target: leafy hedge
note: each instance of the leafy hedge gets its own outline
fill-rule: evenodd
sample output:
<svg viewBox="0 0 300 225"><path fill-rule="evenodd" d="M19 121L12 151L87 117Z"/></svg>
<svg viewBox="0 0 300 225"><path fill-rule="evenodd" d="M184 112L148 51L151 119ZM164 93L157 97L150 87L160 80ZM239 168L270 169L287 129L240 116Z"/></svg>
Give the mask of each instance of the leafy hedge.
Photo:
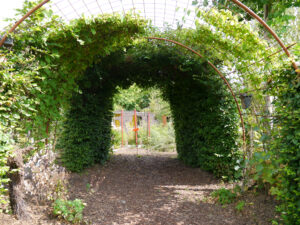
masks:
<svg viewBox="0 0 300 225"><path fill-rule="evenodd" d="M57 149L64 149L61 155L63 163L69 170L79 172L85 168L95 163L102 163L106 161L108 156L108 152L111 146L110 140L111 138L111 129L110 131L112 116L113 98L113 88L100 82L96 68L87 69L86 75L78 82L81 89L81 91L73 94L71 101L71 106L66 116L67 118L64 124L63 136L58 140Z"/></svg>
<svg viewBox="0 0 300 225"><path fill-rule="evenodd" d="M148 137L148 130L145 123L142 127L141 125L139 132L138 131L139 140L142 140L143 146L144 144L146 148L148 148L152 150L165 152L163 151L173 151L176 149L175 140L175 132L173 127L171 123L166 124L168 125L158 124L151 125L151 135L152 136Z"/></svg>
<svg viewBox="0 0 300 225"><path fill-rule="evenodd" d="M85 78L79 81L79 92L74 94L72 105L67 117L63 134L59 146L62 150L63 161L68 169L78 171L96 162L102 162L106 160L110 145L110 123L112 115L112 98L118 87L127 88L134 83L145 88L154 86L160 88L165 99L170 102L175 129L177 149L180 159L190 166L200 167L206 170L211 171L218 177L224 176L228 178L234 177L236 162L238 157L236 141L237 137L237 123L238 119L235 105L223 82L209 67L206 63L191 55L182 53L177 47L171 48L167 46L143 42L130 48L113 53L105 57L101 57L101 61L86 71Z"/></svg>
<svg viewBox="0 0 300 225"><path fill-rule="evenodd" d="M275 122L280 128L279 132L273 140L273 153L276 157L276 159L280 164L279 179L276 180L275 188L272 189L272 193L276 195L280 199L282 203L278 209L279 209L286 224L300 224L300 83L297 79L297 74L293 69L289 69L282 72L277 76L274 85L273 93L277 97L274 103L276 107L276 114L277 118Z"/></svg>
<svg viewBox="0 0 300 225"><path fill-rule="evenodd" d="M9 135L6 134L2 132L1 128L0 131L0 212L5 207L1 207L6 204L7 204L7 200L6 202L4 195L5 197L7 190L7 184L9 181L7 174L9 170L9 168L7 165L7 161L8 159L12 154L13 147L12 146L13 143Z"/></svg>

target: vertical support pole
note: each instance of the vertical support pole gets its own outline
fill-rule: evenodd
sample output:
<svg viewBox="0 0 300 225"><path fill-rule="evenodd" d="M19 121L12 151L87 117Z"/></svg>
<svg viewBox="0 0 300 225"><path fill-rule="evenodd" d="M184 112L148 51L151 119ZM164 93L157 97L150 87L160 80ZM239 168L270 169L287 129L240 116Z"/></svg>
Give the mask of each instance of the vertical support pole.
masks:
<svg viewBox="0 0 300 225"><path fill-rule="evenodd" d="M162 118L163 126L166 126L167 124L167 119L166 115L163 115Z"/></svg>
<svg viewBox="0 0 300 225"><path fill-rule="evenodd" d="M137 128L137 121L136 108L134 111L134 121L135 129L134 127L135 132L136 146L137 148L138 144L138 138L137 133L138 135L137 131L138 133Z"/></svg>
<svg viewBox="0 0 300 225"><path fill-rule="evenodd" d="M121 111L121 147L125 146L124 145L123 138L123 108Z"/></svg>

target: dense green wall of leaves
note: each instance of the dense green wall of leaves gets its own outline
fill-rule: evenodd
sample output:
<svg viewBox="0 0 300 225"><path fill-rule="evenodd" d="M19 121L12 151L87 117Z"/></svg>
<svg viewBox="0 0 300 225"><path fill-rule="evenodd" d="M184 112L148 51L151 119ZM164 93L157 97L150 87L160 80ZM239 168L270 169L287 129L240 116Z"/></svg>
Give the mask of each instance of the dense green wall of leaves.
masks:
<svg viewBox="0 0 300 225"><path fill-rule="evenodd" d="M64 124L64 132L57 146L58 149L63 149L61 156L62 162L69 170L79 172L85 168L95 163L102 163L106 161L108 156L108 152L110 148L110 141L111 137L110 130L112 117L113 95L115 88L101 82L98 72L94 67L87 70L86 75L78 82L80 87L81 93L74 93L74 94L71 100L71 106L66 116L67 120Z"/></svg>
<svg viewBox="0 0 300 225"><path fill-rule="evenodd" d="M71 108L67 116L65 127L60 143L63 161L68 169L78 171L96 162L102 162L106 159L110 146L110 123L112 115L112 98L118 87L126 88L135 83L139 86L145 88L154 86L162 90L164 98L170 102L176 135L176 141L179 158L188 165L202 168L213 173L219 177L224 176L231 179L236 175L234 167L238 158L236 139L237 139L237 124L238 120L236 107L222 80L209 68L208 64L191 55L181 51L176 47L171 48L165 44L160 45L155 42L151 43L142 42L124 51L122 50L101 58L100 62L87 70L84 78L79 83L79 92L74 95Z"/></svg>
<svg viewBox="0 0 300 225"><path fill-rule="evenodd" d="M280 164L279 177L275 182L272 192L274 194L280 199L282 203L279 209L284 220L285 224L300 224L300 84L298 74L292 69L291 69L280 72L276 77L273 84L275 88L270 91L277 97L274 103L276 107L276 115L275 124L281 128L271 142L273 142L272 152L274 156L273 160L278 162Z"/></svg>
<svg viewBox="0 0 300 225"><path fill-rule="evenodd" d="M7 179L7 174L9 171L9 167L7 164L9 157L12 153L13 149L13 143L9 135L5 133L0 129L0 212L1 214L3 207L4 209L3 205L7 204L6 198L4 198L4 195L7 194L7 184L9 181L8 177ZM1 126L0 124L0 128L2 128Z"/></svg>

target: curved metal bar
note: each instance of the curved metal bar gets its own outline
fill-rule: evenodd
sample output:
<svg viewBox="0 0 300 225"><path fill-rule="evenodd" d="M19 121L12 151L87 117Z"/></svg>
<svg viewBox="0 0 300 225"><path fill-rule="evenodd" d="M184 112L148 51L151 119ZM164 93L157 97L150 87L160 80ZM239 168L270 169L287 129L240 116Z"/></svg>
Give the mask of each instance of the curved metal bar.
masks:
<svg viewBox="0 0 300 225"><path fill-rule="evenodd" d="M241 122L243 135L243 139L244 149L246 145L246 138L244 122L241 110L239 104L235 95L229 83L223 74L217 69L215 65L208 60L207 61L207 62L218 74L225 83L230 91L235 101L239 114ZM192 52L201 58L204 58L204 56L199 53L191 48L181 43L176 41L163 38L153 37L144 37L147 39L151 39L165 41L173 43L186 49Z"/></svg>
<svg viewBox="0 0 300 225"><path fill-rule="evenodd" d="M284 51L287 56L290 57L290 53L288 50L288 49L274 31L269 27L265 21L249 8L238 0L229 0L232 2L240 8L242 9L255 19L266 28L269 33L270 33L279 44ZM15 24L4 36L0 42L0 47L2 46L7 37L7 33L8 34L14 31L19 25L21 23L28 17L33 13L40 8L45 4L49 2L51 0L45 0L39 4L35 7L29 11L17 22ZM292 64L295 70L297 71L298 67L295 62L292 62ZM300 74L300 72L296 72L299 74Z"/></svg>
<svg viewBox="0 0 300 225"><path fill-rule="evenodd" d="M0 43L0 47L2 46L6 39L9 33L12 33L23 21L37 10L43 6L45 4L51 0L45 0L39 4L25 14L20 20L16 22L12 28L7 32L1 40Z"/></svg>
<svg viewBox="0 0 300 225"><path fill-rule="evenodd" d="M267 29L267 30L274 38L279 44L284 51L288 57L290 57L290 53L287 48L281 40L273 30L268 25L265 21L249 8L238 0L229 0L232 2L238 6L238 7L242 9L255 19ZM292 62L292 64L295 70L299 69L295 62Z"/></svg>

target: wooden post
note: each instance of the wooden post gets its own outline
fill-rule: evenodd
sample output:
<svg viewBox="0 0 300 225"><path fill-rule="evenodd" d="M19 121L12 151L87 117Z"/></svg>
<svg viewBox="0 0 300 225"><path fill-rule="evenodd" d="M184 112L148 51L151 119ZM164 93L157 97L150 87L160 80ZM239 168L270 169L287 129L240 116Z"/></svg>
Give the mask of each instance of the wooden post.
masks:
<svg viewBox="0 0 300 225"><path fill-rule="evenodd" d="M167 124L167 119L166 115L163 115L162 118L163 126L166 126Z"/></svg>

